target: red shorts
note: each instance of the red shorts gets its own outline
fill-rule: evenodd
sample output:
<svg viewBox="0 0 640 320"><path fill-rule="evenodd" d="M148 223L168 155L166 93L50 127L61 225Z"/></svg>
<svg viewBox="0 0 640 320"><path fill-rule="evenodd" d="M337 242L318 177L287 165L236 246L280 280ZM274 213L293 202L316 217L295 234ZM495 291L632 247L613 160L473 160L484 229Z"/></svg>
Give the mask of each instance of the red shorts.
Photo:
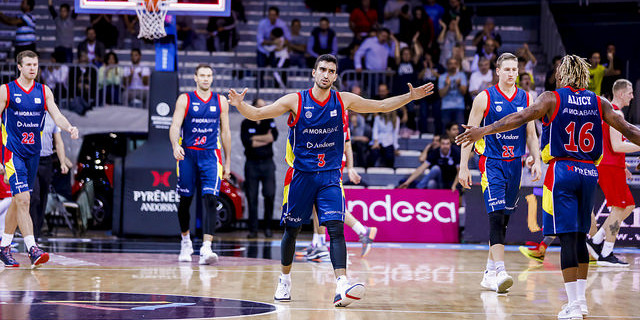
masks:
<svg viewBox="0 0 640 320"><path fill-rule="evenodd" d="M597 167L599 177L598 184L599 184L604 194L608 206L613 206L623 208L631 205L635 205L635 203L629 187L626 180L625 170L619 167L607 165L601 165Z"/></svg>

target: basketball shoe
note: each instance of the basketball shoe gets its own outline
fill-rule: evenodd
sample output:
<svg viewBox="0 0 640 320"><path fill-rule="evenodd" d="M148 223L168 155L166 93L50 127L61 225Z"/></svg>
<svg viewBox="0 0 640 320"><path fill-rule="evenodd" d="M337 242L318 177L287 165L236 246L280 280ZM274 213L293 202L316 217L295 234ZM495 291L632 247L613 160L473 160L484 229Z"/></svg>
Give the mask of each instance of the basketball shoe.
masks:
<svg viewBox="0 0 640 320"><path fill-rule="evenodd" d="M502 271L498 272L495 279L496 291L498 293L507 293L509 288L513 285L513 279L512 277L508 275L506 271Z"/></svg>
<svg viewBox="0 0 640 320"><path fill-rule="evenodd" d="M359 235L359 240L362 244L362 248L361 257L364 257L370 252L372 243L376 236L377 232L377 228L375 227L366 227L366 232L363 234Z"/></svg>
<svg viewBox="0 0 640 320"><path fill-rule="evenodd" d="M496 282L496 271L494 270L485 270L482 281L481 282L481 286L486 289L493 291L497 291Z"/></svg>
<svg viewBox="0 0 640 320"><path fill-rule="evenodd" d="M0 259L3 263L4 267L19 267L19 264L13 257L11 253L12 251L11 245L3 247L0 247Z"/></svg>
<svg viewBox="0 0 640 320"><path fill-rule="evenodd" d="M612 252L606 257L604 257L600 256L597 261L597 265L599 266L606 267L628 267L629 263L619 260Z"/></svg>
<svg viewBox="0 0 640 320"><path fill-rule="evenodd" d="M329 252L327 247L323 245L324 246L321 246L313 247L311 251L306 255L307 259L312 260L325 258L329 256Z"/></svg>
<svg viewBox="0 0 640 320"><path fill-rule="evenodd" d="M194 252L191 240L181 240L181 248L180 253L178 258L179 262L189 262L193 261L191 256Z"/></svg>
<svg viewBox="0 0 640 320"><path fill-rule="evenodd" d="M576 301L572 303L565 304L562 309L558 315L558 319L561 320L578 320L583 319L581 308L577 301Z"/></svg>
<svg viewBox="0 0 640 320"><path fill-rule="evenodd" d="M579 305L581 313L583 316L587 316L588 314L588 310L587 301L585 300L577 300L577 304Z"/></svg>
<svg viewBox="0 0 640 320"><path fill-rule="evenodd" d="M32 266L30 267L34 268L38 267L41 264L46 263L49 259L49 254L44 251L37 246L33 246L29 249L28 253Z"/></svg>
<svg viewBox="0 0 640 320"><path fill-rule="evenodd" d="M336 289L336 294L334 298L334 307L345 307L356 301L361 300L364 295L366 290L364 284L358 283L352 285L347 282L346 276L342 276L338 278L338 283Z"/></svg>
<svg viewBox="0 0 640 320"><path fill-rule="evenodd" d="M531 247L527 248L526 246L521 246L519 247L519 251L528 258L539 262L543 262L545 257L546 247L543 245L539 243L528 241L527 240L526 245Z"/></svg>
<svg viewBox="0 0 640 320"><path fill-rule="evenodd" d="M591 238L587 238L586 240L587 248L590 254L595 260L599 260L602 251L604 242L603 242L599 244L595 244Z"/></svg>
<svg viewBox="0 0 640 320"><path fill-rule="evenodd" d="M291 292L291 280L286 280L283 275L280 275L278 282L278 283L274 296L274 300L282 302L286 302L291 301L290 290Z"/></svg>
<svg viewBox="0 0 640 320"><path fill-rule="evenodd" d="M200 254L199 263L201 265L205 265L209 264L210 265L215 263L218 262L218 255L212 251L211 247L206 247L202 246L200 250Z"/></svg>

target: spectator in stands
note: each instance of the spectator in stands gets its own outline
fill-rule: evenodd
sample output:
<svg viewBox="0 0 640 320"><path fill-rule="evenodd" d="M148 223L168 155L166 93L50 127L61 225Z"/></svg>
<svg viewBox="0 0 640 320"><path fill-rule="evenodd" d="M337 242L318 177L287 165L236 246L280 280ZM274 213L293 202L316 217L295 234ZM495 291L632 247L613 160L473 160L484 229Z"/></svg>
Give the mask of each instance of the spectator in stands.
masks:
<svg viewBox="0 0 640 320"><path fill-rule="evenodd" d="M96 103L97 79L97 71L95 67L89 64L88 52L84 51L78 51L78 65L72 68L69 73L69 83L68 87L69 91L69 97L73 99L71 103L71 109L82 115Z"/></svg>
<svg viewBox="0 0 640 320"><path fill-rule="evenodd" d="M77 16L76 12L71 12L69 4L65 3L60 5L59 16L53 5L53 0L48 0L48 5L49 11L54 21L56 28L55 50L63 50L66 55L56 62L62 63L71 62L73 59L74 33L75 20Z"/></svg>
<svg viewBox="0 0 640 320"><path fill-rule="evenodd" d="M192 49L196 49L193 47L193 43L196 37L196 33L193 27L193 17L189 16L181 16L176 16L176 27L177 39L182 42L182 43L179 49L181 50Z"/></svg>
<svg viewBox="0 0 640 320"><path fill-rule="evenodd" d="M445 65L447 60L453 56L453 49L456 44L463 41L463 37L460 31L459 26L459 18L450 20L448 27L441 19L439 22L442 28L440 34L438 38L438 42L440 46L441 50L440 57L440 64Z"/></svg>
<svg viewBox="0 0 640 320"><path fill-rule="evenodd" d="M524 42L523 46L516 51L516 56L520 59L518 60L523 59L525 63L523 68L522 69L529 73L533 75L534 73L534 68L537 64L537 60L534 55L529 48L528 44ZM521 69L519 65L519 70Z"/></svg>
<svg viewBox="0 0 640 320"><path fill-rule="evenodd" d="M105 62L98 71L98 81L101 91L101 102L105 102L108 104L120 104L120 95L123 71L121 69L118 65L118 59L116 54L112 51L111 51L106 54Z"/></svg>
<svg viewBox="0 0 640 320"><path fill-rule="evenodd" d="M445 13L445 9L439 4L438 4L436 0L426 0L423 8L427 15L429 16L432 23L432 27L434 31L434 34L439 34L441 30L441 26L440 26L439 22L443 17Z"/></svg>
<svg viewBox="0 0 640 320"><path fill-rule="evenodd" d="M42 77L46 85L50 87L54 94L54 97L58 100L63 97L66 97L69 73L69 67L65 65L59 65L60 61L57 59L65 60L66 51L60 50L55 50L51 55L51 63L54 64L42 69Z"/></svg>
<svg viewBox="0 0 640 320"><path fill-rule="evenodd" d="M276 68L283 68L288 67L288 59L289 57L283 30L280 28L275 28L271 30L270 41L273 44L263 46L270 54L271 67ZM285 87L286 75L282 75L277 71L273 71L273 75L279 87L283 88Z"/></svg>
<svg viewBox="0 0 640 320"><path fill-rule="evenodd" d="M370 0L361 0L361 5L353 10L350 15L349 20L349 26L354 34L354 43L359 43L363 41L369 34L375 28L377 28L378 20L378 12L373 8L371 6Z"/></svg>
<svg viewBox="0 0 640 320"><path fill-rule="evenodd" d="M599 52L593 52L591 56L590 61L591 66L589 70L590 74L590 81L588 86L588 90L592 91L598 95L601 95L601 89L602 83L604 76L614 75L613 63L610 63L606 69L601 63L600 65L601 59Z"/></svg>
<svg viewBox="0 0 640 320"><path fill-rule="evenodd" d="M301 28L301 23L299 19L293 19L291 22L291 39L288 44L289 52L290 66L296 66L299 68L306 68L307 64L305 55L307 50L307 37L303 36L300 32Z"/></svg>
<svg viewBox="0 0 640 320"><path fill-rule="evenodd" d="M137 37L139 33L139 21L137 15L121 15L124 26L125 31L124 35L121 40L127 39L131 42L132 48L138 48L141 46L142 40Z"/></svg>
<svg viewBox="0 0 640 320"><path fill-rule="evenodd" d="M425 51L431 52L438 49L433 47L437 47L434 40L435 40L433 24L431 20L422 7L414 7L413 12L413 19L411 22L411 29L408 34L404 35L406 43L410 44L410 40L411 42L417 33L418 35L417 40Z"/></svg>
<svg viewBox="0 0 640 320"><path fill-rule="evenodd" d="M602 95L609 99L613 99L612 93L613 83L617 80L621 78L623 64L621 60L616 56L616 48L614 44L608 44L606 53L607 57L607 62L603 64L606 68L611 70L603 77L602 86Z"/></svg>
<svg viewBox="0 0 640 320"><path fill-rule="evenodd" d="M545 78L545 86L544 90L547 91L554 91L556 88L556 72L561 62L562 57L560 56L555 56L552 60L552 66L551 70L548 71Z"/></svg>
<svg viewBox="0 0 640 320"><path fill-rule="evenodd" d="M9 17L0 12L0 22L9 25L16 26L17 28L15 33L14 50L14 59L22 51L30 50L36 52L36 37L35 33L36 25L35 21L31 13L33 11L35 4L35 0L22 0L21 3L20 8L23 13L16 17Z"/></svg>
<svg viewBox="0 0 640 320"><path fill-rule="evenodd" d="M471 32L472 28L472 23L471 19L473 14L470 9L463 4L461 0L449 0L449 4L445 13L444 16L445 23L449 23L453 20L458 20L458 28L461 33L465 38Z"/></svg>
<svg viewBox="0 0 640 320"><path fill-rule="evenodd" d="M466 76L463 72L459 71L459 65L458 60L451 58L447 61L447 72L439 77L438 85L440 97L442 98L442 106L441 104L443 122L454 122L460 124L464 122L464 113L465 107L464 96L467 91L467 81Z"/></svg>
<svg viewBox="0 0 640 320"><path fill-rule="evenodd" d="M395 96L406 92L407 88L407 83L410 83L414 86L419 86L418 80L418 76L421 70L419 66L419 60L423 53L423 50L419 42L413 41L411 47L405 47L400 49L398 44L395 48L395 57L397 68L393 83L393 89L392 91ZM415 40L417 37L417 33L414 39Z"/></svg>
<svg viewBox="0 0 640 320"><path fill-rule="evenodd" d="M421 133L425 133L429 132L428 123L428 119L430 115L433 120L434 128L430 131L434 131L438 134L442 132L441 103L438 87L438 81L440 74L438 65L433 63L432 57L430 53L425 53L423 61L423 68L418 77L423 83L427 83L431 82L435 85L433 94L419 101L420 105L419 120L418 127Z"/></svg>
<svg viewBox="0 0 640 320"><path fill-rule="evenodd" d="M90 15L91 24L95 31L97 40L100 42L102 42L107 49L115 48L118 42L119 32L116 26L112 22L112 15L108 14L100 14L98 15Z"/></svg>
<svg viewBox="0 0 640 320"><path fill-rule="evenodd" d="M429 151L426 160L410 175L408 179L398 186L398 188L408 188L414 180L423 175L419 182L414 187L421 189L448 189L455 191L458 183L457 178L460 162L460 151L452 146L452 141L450 137L444 136L440 138L439 147ZM424 174L427 168L430 169L428 173Z"/></svg>
<svg viewBox="0 0 640 320"><path fill-rule="evenodd" d="M495 22L493 18L489 17L484 22L483 30L476 33L472 42L475 47L476 45L477 51L479 54L483 53L483 49L485 44L488 40L495 40L495 47L498 48L501 46L502 42L501 36L495 29Z"/></svg>
<svg viewBox="0 0 640 320"><path fill-rule="evenodd" d="M130 106L146 106L147 101L149 80L151 72L148 67L140 65L141 57L141 53L140 49L135 48L131 50L131 67L124 67L123 74L124 85L127 93L127 101Z"/></svg>
<svg viewBox="0 0 640 320"><path fill-rule="evenodd" d="M208 22L207 29L209 36L207 40L207 47L210 52L217 51L230 51L237 46L238 42L237 27L237 13L232 10L230 15L226 17L210 17Z"/></svg>
<svg viewBox="0 0 640 320"><path fill-rule="evenodd" d="M405 0L388 0L384 7L384 22L383 26L388 29L389 29L392 34L398 36L400 31L400 18L403 14L403 8L407 6L407 14L408 12L409 3Z"/></svg>
<svg viewBox="0 0 640 320"><path fill-rule="evenodd" d="M484 57L481 57L479 63L479 69L471 74L469 82L469 91L473 100L479 93L493 85L495 82L495 73L490 69L490 65L489 60Z"/></svg>
<svg viewBox="0 0 640 320"><path fill-rule="evenodd" d="M478 70L478 64L480 57L486 57L490 62L491 69L495 69L495 63L497 59L497 42L492 39L487 39L483 44L481 52L475 54L473 60L471 64L471 72L474 72Z"/></svg>
<svg viewBox="0 0 640 320"><path fill-rule="evenodd" d="M359 167L366 167L367 152L370 139L369 137L371 130L366 124L365 119L361 114L351 111L349 114L349 120L350 134L354 160L354 166Z"/></svg>
<svg viewBox="0 0 640 320"><path fill-rule="evenodd" d="M354 62L356 71L362 71L362 59L364 56L364 66L366 70L381 71L387 70L388 62L388 57L394 57L395 53L395 41L390 41L390 34L389 30L384 28L377 31L377 36L368 38L364 40L359 48L356 52L354 58ZM396 37L391 36L393 40Z"/></svg>
<svg viewBox="0 0 640 320"><path fill-rule="evenodd" d="M319 21L319 26L312 30L307 43L306 47L309 58L307 60L307 67L312 68L315 62L317 57L323 54L328 54L337 55L338 49L338 45L336 32L330 28L329 18L323 17Z"/></svg>
<svg viewBox="0 0 640 320"><path fill-rule="evenodd" d="M396 112L392 111L375 115L372 131L372 144L368 159L368 167L374 167L379 158L381 158L383 166L393 168L394 166L396 150L398 150L398 141L400 122Z"/></svg>
<svg viewBox="0 0 640 320"><path fill-rule="evenodd" d="M452 53L452 58L456 59L460 65L460 70L468 74L472 73L471 72L471 64L469 60L465 57L465 47L463 43L456 43L453 48Z"/></svg>
<svg viewBox="0 0 640 320"><path fill-rule="evenodd" d="M527 74L529 75L529 79L531 82L532 87L535 87L534 78L533 73L528 71L527 71L526 67L527 63L526 59L521 57L517 57L518 63L518 78L516 78L516 85L519 86L520 75Z"/></svg>
<svg viewBox="0 0 640 320"><path fill-rule="evenodd" d="M279 18L279 9L272 5L268 10L268 17L261 20L258 25L256 39L257 37L257 67L265 67L270 65L269 53L264 46L272 45L275 43L270 39L271 31L275 28L281 28L285 38L288 42L291 38L289 30L285 22Z"/></svg>
<svg viewBox="0 0 640 320"><path fill-rule="evenodd" d="M525 72L525 73L520 74L518 77L519 82L518 86L527 92L531 98L535 101L535 100L538 96L530 74Z"/></svg>
<svg viewBox="0 0 640 320"><path fill-rule="evenodd" d="M85 33L86 39L79 44L77 48L78 52L84 51L87 52L89 62L94 64L99 67L103 62L104 57L105 53L105 47L103 43L97 40L96 36L96 32L94 27L87 27Z"/></svg>
<svg viewBox="0 0 640 320"><path fill-rule="evenodd" d="M418 158L419 162L421 163L425 161L426 161L428 155L430 151L440 147L440 141L441 135L437 134L435 134L431 143L427 144L420 154Z"/></svg>
<svg viewBox="0 0 640 320"><path fill-rule="evenodd" d="M458 123L454 122L450 122L446 124L445 129L445 136L449 137L452 141L455 141L455 137L460 133ZM458 146L454 144L452 148L459 148Z"/></svg>

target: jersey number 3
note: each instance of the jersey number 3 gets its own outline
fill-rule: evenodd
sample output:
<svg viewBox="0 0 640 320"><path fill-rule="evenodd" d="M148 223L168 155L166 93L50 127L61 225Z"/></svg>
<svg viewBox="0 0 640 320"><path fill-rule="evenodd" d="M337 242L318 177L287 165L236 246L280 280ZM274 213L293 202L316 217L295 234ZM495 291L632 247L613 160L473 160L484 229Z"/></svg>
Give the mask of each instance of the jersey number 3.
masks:
<svg viewBox="0 0 640 320"><path fill-rule="evenodd" d="M588 122L583 124L579 131L578 137L579 149L583 152L587 153L592 151L594 149L595 141L595 137L589 132L593 129L594 125L592 122ZM570 152L578 152L578 146L575 141L575 132L576 126L575 122L570 122L568 126L564 129L569 135L569 143L564 145L565 149Z"/></svg>
<svg viewBox="0 0 640 320"><path fill-rule="evenodd" d="M32 133L23 132L22 134L22 138L21 143L24 144L33 144L35 143L34 138L34 133L30 132Z"/></svg>
<svg viewBox="0 0 640 320"><path fill-rule="evenodd" d="M323 167L326 163L324 159L325 158L325 154L318 154L318 165L319 167Z"/></svg>

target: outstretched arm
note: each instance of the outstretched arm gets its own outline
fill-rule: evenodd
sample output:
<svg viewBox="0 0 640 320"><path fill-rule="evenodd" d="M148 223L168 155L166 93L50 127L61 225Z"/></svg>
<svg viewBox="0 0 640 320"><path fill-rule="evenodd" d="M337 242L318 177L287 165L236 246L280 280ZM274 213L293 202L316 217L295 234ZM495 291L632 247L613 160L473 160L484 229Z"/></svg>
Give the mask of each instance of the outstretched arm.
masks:
<svg viewBox="0 0 640 320"><path fill-rule="evenodd" d="M486 92L483 91L474 99L471 112L469 117L468 126L475 127L479 127L487 107L487 101L488 97ZM468 167L468 163L472 149L473 144L468 144L463 147L461 151L460 167L458 174L458 181L464 188L469 189L472 183L471 176Z"/></svg>
<svg viewBox="0 0 640 320"><path fill-rule="evenodd" d="M345 105L345 108L361 113L388 112L399 108L414 100L420 99L432 94L434 86L432 83L428 83L419 87L415 88L408 82L409 92L405 94L392 97L382 100L377 100L365 99L352 93L346 92L341 92L340 94Z"/></svg>
<svg viewBox="0 0 640 320"><path fill-rule="evenodd" d="M72 139L78 139L79 133L76 127L71 125L67 118L62 114L57 106L52 92L49 87L45 85L45 98L46 102L47 110L51 116L57 126L63 130L69 133Z"/></svg>
<svg viewBox="0 0 640 320"><path fill-rule="evenodd" d="M229 104L235 106L242 115L249 119L254 121L272 118L279 116L289 111L295 114L297 113L298 99L298 95L295 93L287 94L271 104L260 108L256 108L243 101L248 90L246 87L240 94L233 89L230 89L228 94Z"/></svg>
<svg viewBox="0 0 640 320"><path fill-rule="evenodd" d="M629 123L624 120L623 116L618 113L614 111L610 103L607 99L600 97L601 103L602 116L604 121L612 127L619 131L623 135L632 142L637 145L640 145L640 129Z"/></svg>

